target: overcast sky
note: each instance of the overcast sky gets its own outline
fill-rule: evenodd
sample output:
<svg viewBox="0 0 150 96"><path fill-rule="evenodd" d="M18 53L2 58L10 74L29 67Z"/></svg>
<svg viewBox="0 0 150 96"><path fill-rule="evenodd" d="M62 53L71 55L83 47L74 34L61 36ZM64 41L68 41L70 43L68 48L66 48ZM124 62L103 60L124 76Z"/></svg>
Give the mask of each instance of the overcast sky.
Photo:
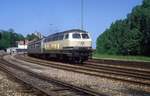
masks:
<svg viewBox="0 0 150 96"><path fill-rule="evenodd" d="M55 32L56 31L62 31L70 29L77 29L81 28L81 0L0 0L0 29L8 30L9 28L13 28L16 32L25 35L32 32L37 31L41 32L42 34L46 36L51 34ZM106 28L109 28L110 24L116 20L120 19L124 19L128 13L130 13L133 7L142 3L142 0L84 0L84 30L85 30L91 33L93 41L93 47L97 46L96 45L96 39L101 33L105 31Z"/></svg>

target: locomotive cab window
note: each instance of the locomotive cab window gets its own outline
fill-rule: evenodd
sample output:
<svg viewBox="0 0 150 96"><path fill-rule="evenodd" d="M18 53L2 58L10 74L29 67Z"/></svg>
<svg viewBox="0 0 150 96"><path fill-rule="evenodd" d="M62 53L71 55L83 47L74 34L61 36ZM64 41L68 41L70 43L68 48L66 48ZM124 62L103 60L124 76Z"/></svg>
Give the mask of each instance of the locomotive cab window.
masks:
<svg viewBox="0 0 150 96"><path fill-rule="evenodd" d="M69 34L66 34L65 37L65 39L68 39L69 38Z"/></svg>
<svg viewBox="0 0 150 96"><path fill-rule="evenodd" d="M81 38L80 34L76 33L75 32L72 36L74 37L72 38L79 39Z"/></svg>
<svg viewBox="0 0 150 96"><path fill-rule="evenodd" d="M82 34L82 38L85 39L89 39L89 38L88 34Z"/></svg>

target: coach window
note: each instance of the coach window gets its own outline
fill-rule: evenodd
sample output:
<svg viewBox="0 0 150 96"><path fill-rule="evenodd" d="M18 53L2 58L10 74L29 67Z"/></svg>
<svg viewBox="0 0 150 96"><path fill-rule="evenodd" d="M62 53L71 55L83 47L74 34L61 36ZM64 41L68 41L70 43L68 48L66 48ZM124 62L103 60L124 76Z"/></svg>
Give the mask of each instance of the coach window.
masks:
<svg viewBox="0 0 150 96"><path fill-rule="evenodd" d="M69 35L67 33L65 36L65 39L68 39Z"/></svg>
<svg viewBox="0 0 150 96"><path fill-rule="evenodd" d="M82 38L85 39L89 39L89 38L88 34L82 34Z"/></svg>
<svg viewBox="0 0 150 96"><path fill-rule="evenodd" d="M52 40L51 36L48 41L52 41Z"/></svg>
<svg viewBox="0 0 150 96"><path fill-rule="evenodd" d="M35 48L39 48L40 47L40 43L36 43L35 46Z"/></svg>
<svg viewBox="0 0 150 96"><path fill-rule="evenodd" d="M52 40L53 41L55 41L55 37L53 35Z"/></svg>
<svg viewBox="0 0 150 96"><path fill-rule="evenodd" d="M80 34L76 33L74 33L73 36L73 38L80 39L81 38Z"/></svg>
<svg viewBox="0 0 150 96"><path fill-rule="evenodd" d="M59 40L63 40L63 35L61 35L57 38L59 38Z"/></svg>

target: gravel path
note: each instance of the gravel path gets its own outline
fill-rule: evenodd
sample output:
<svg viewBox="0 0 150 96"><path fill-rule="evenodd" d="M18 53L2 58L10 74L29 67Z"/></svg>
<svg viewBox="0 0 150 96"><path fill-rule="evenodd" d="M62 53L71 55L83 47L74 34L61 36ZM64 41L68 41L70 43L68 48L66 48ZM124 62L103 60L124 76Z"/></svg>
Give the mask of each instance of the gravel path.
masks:
<svg viewBox="0 0 150 96"><path fill-rule="evenodd" d="M17 63L8 58L8 56L6 56L5 59L6 59L10 62L18 65L28 69L46 76L56 78L60 80L68 82L72 84L78 85L79 86L91 88L100 92L101 93L111 96L150 96L150 87L146 86L139 85L127 83L113 80L99 77L92 76L78 73L68 71L64 70L62 70L54 68L43 66L31 63L29 63L19 60L16 59L16 60L20 62L20 63ZM16 58L11 57L13 58L11 59L15 59ZM21 63L21 65L19 64Z"/></svg>

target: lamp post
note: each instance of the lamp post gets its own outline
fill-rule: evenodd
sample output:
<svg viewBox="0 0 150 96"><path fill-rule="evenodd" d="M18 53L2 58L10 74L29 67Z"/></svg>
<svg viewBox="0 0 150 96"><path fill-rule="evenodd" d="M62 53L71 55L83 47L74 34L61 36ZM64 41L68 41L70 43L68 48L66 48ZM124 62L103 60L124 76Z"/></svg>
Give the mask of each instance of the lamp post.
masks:
<svg viewBox="0 0 150 96"><path fill-rule="evenodd" d="M81 0L81 28L83 31L84 27L84 0Z"/></svg>

